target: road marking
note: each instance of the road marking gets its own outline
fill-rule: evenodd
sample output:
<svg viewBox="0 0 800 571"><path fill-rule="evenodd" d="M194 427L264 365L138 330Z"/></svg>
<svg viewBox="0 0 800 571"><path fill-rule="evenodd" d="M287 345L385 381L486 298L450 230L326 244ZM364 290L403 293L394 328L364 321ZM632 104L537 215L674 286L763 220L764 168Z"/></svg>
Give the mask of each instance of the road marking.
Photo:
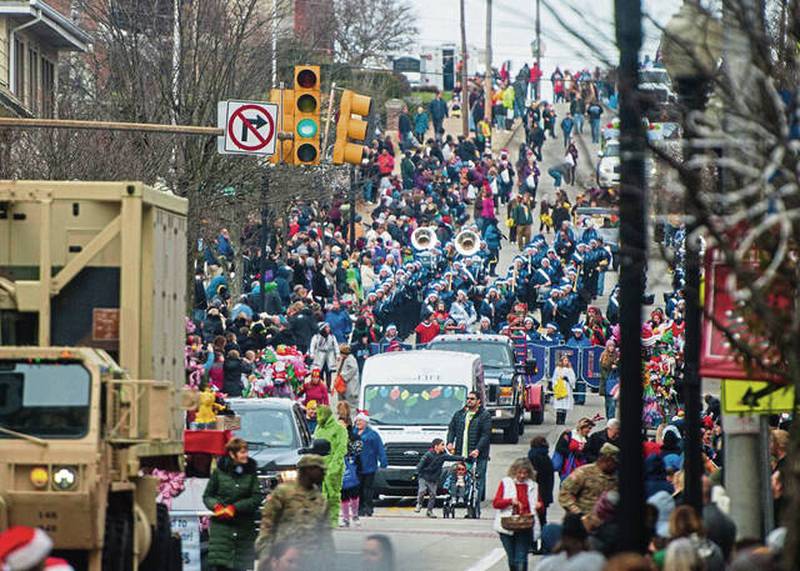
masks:
<svg viewBox="0 0 800 571"><path fill-rule="evenodd" d="M487 571L500 561L505 558L505 550L501 547L497 547L491 551L473 565L467 568L465 571Z"/></svg>

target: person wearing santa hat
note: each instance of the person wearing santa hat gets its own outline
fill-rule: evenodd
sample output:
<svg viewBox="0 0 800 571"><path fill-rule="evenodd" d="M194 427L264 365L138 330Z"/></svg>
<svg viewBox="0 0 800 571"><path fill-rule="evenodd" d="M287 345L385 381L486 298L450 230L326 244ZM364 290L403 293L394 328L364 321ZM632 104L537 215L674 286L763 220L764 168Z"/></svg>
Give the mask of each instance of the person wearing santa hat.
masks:
<svg viewBox="0 0 800 571"><path fill-rule="evenodd" d="M24 526L14 526L0 534L0 571L37 571L41 570L64 571L71 571L72 567L63 560L48 557L53 547L53 543L49 536L41 529Z"/></svg>

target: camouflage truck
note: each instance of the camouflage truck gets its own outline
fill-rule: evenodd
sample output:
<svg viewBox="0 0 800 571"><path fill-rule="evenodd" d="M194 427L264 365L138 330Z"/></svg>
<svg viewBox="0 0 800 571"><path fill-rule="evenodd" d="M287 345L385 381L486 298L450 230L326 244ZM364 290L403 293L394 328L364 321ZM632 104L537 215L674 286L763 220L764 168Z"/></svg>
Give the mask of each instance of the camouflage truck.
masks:
<svg viewBox="0 0 800 571"><path fill-rule="evenodd" d="M185 381L183 360L186 265L186 200L135 183L98 182L0 181L0 529L19 524L41 527L52 536L57 552L79 569L99 570L168 569L176 555L166 507L156 503L157 481L146 474L149 468L182 469L182 422L179 392Z"/></svg>

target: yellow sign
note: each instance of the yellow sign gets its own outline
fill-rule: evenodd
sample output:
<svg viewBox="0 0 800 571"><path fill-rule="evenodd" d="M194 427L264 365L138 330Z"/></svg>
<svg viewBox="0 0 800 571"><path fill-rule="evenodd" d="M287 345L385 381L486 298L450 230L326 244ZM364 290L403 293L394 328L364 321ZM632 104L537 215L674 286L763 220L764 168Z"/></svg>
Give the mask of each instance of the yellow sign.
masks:
<svg viewBox="0 0 800 571"><path fill-rule="evenodd" d="M773 384L765 381L746 381L725 379L722 383L722 408L725 413L759 413L763 414L789 412L793 411L795 392L793 386L782 387L763 396L759 394Z"/></svg>

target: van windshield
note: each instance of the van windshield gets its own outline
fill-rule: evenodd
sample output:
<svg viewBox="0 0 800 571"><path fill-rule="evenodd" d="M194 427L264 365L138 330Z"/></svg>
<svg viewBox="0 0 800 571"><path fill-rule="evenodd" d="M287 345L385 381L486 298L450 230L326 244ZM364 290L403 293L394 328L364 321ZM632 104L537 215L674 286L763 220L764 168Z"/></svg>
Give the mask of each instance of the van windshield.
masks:
<svg viewBox="0 0 800 571"><path fill-rule="evenodd" d="M431 349L466 353L479 355L484 367L493 368L508 368L513 367L513 360L507 345L500 343L484 343L472 341L443 341L443 342L432 344Z"/></svg>
<svg viewBox="0 0 800 571"><path fill-rule="evenodd" d="M66 362L50 361L35 363L12 361L0 361L0 427L25 434L43 438L81 438L87 434L89 421L91 375L80 363L72 361ZM0 438L15 438L7 433L0 433Z"/></svg>
<svg viewBox="0 0 800 571"><path fill-rule="evenodd" d="M364 408L369 411L370 421L378 425L448 425L455 412L465 405L468 387L456 385L402 384L388 384L366 387L364 395Z"/></svg>

